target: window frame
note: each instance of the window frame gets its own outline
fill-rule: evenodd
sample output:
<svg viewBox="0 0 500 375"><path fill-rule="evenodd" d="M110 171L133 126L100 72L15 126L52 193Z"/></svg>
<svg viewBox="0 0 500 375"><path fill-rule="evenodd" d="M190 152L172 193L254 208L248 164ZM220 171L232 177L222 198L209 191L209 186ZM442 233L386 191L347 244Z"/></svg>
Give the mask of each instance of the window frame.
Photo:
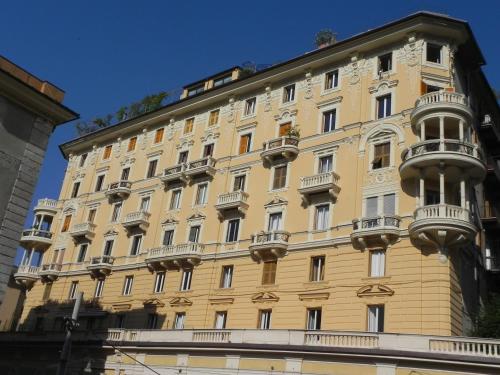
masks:
<svg viewBox="0 0 500 375"><path fill-rule="evenodd" d="M337 107L332 107L330 108L326 108L321 111L321 132L322 134L326 134L334 132L337 128L337 119L338 111ZM334 114L334 119L333 128L331 128L331 123L328 131L325 128L325 124L326 114L332 113L333 112Z"/></svg>
<svg viewBox="0 0 500 375"><path fill-rule="evenodd" d="M143 239L143 234L136 234L132 236L131 235L130 241L129 256L139 256L141 251Z"/></svg>
<svg viewBox="0 0 500 375"><path fill-rule="evenodd" d="M186 317L186 312L176 312L173 324L173 329L177 329L178 330L184 329Z"/></svg>
<svg viewBox="0 0 500 375"><path fill-rule="evenodd" d="M183 135L193 134L194 133L195 117L189 117L184 120ZM190 124L190 128L189 129L188 124ZM190 129L189 130L189 131L186 130Z"/></svg>
<svg viewBox="0 0 500 375"><path fill-rule="evenodd" d="M393 51L389 51L391 52L387 52L377 55L376 73L379 79L381 75L386 74L390 74L394 72L394 65L395 67L394 60L394 55ZM389 62L389 68L386 70L381 70L382 61L381 59L386 57L388 56L390 57Z"/></svg>
<svg viewBox="0 0 500 375"><path fill-rule="evenodd" d="M165 127L163 127L155 129L153 141L153 145L158 145L162 144L164 139L165 133Z"/></svg>
<svg viewBox="0 0 500 375"><path fill-rule="evenodd" d="M96 281L96 286L94 292L94 298L101 298L103 294L104 285L105 279L98 278Z"/></svg>
<svg viewBox="0 0 500 375"><path fill-rule="evenodd" d="M328 231L331 225L331 207L330 203L322 203L324 202L313 205L313 223L312 230L316 232L321 232ZM327 214L326 217L326 221L324 224L325 227L319 228L318 225L319 212L319 208L323 208L326 207Z"/></svg>
<svg viewBox="0 0 500 375"><path fill-rule="evenodd" d="M272 309L260 309L259 312L258 329L264 330L268 330L271 329L272 313ZM263 319L264 316L266 316L266 319Z"/></svg>
<svg viewBox="0 0 500 375"><path fill-rule="evenodd" d="M238 155L242 155L248 153L252 151L253 139L253 132L246 132L244 133L240 133L239 136L238 149L237 153ZM248 138L244 152L240 151L242 150L242 141L244 137Z"/></svg>
<svg viewBox="0 0 500 375"><path fill-rule="evenodd" d="M248 118L256 116L257 110L257 96L253 96L244 100L244 102L242 114L242 118ZM253 101L253 106L251 106L247 105L252 101ZM248 108L252 108L252 112L248 112Z"/></svg>
<svg viewBox="0 0 500 375"><path fill-rule="evenodd" d="M207 127L214 127L219 125L220 123L220 108L210 110L208 116ZM217 113L217 117L216 121L212 123L212 115L213 113Z"/></svg>
<svg viewBox="0 0 500 375"><path fill-rule="evenodd" d="M215 314L214 325L214 329L226 329L227 319L228 314L227 310L222 310L224 311L216 311ZM222 325L221 327L217 326L219 325L219 316L222 317Z"/></svg>
<svg viewBox="0 0 500 375"><path fill-rule="evenodd" d="M103 188L106 175L107 174L104 173L96 175L96 182L94 188L94 192L99 192L105 189L103 189Z"/></svg>
<svg viewBox="0 0 500 375"><path fill-rule="evenodd" d="M164 293L166 277L166 272L164 271L159 271L155 273L155 278L153 288L153 293L157 294Z"/></svg>
<svg viewBox="0 0 500 375"><path fill-rule="evenodd" d="M84 263L87 256L89 245L89 243L87 242L85 243L81 243L78 248L78 251L75 263L80 263L78 264ZM81 256L82 254L82 247L83 249L83 260L82 258Z"/></svg>
<svg viewBox="0 0 500 375"><path fill-rule="evenodd" d="M378 142L373 144L373 157L371 163L371 170L376 170L383 169L391 167L391 163L392 145L390 140L385 140L384 142ZM386 147L388 147L388 152L384 152ZM377 150L381 150L379 155L377 155ZM374 166L380 161L380 166Z"/></svg>
<svg viewBox="0 0 500 375"><path fill-rule="evenodd" d="M80 191L81 181L75 181L72 186L72 189L70 197L71 199L76 198L78 197L79 189Z"/></svg>
<svg viewBox="0 0 500 375"><path fill-rule="evenodd" d="M169 210L179 210L181 206L182 194L182 188L176 188L171 190L169 206ZM174 196L178 196L178 200L174 200ZM175 205L173 204L176 203Z"/></svg>
<svg viewBox="0 0 500 375"><path fill-rule="evenodd" d="M209 183L208 181L204 181L197 184L196 183L196 188L194 198L193 208L195 206L204 206L208 204L208 195ZM203 186L205 186L202 200L198 199L201 197L200 193L202 185Z"/></svg>
<svg viewBox="0 0 500 375"><path fill-rule="evenodd" d="M386 275L387 258L387 254L385 250L381 249L374 249L369 251L369 261L368 276L372 278L378 278L385 277ZM382 267L379 267L377 275L374 271L374 255L379 253L383 254L382 258L383 262L382 263Z"/></svg>
<svg viewBox="0 0 500 375"><path fill-rule="evenodd" d="M146 170L145 179L155 178L156 177L159 161L159 159L157 158L151 158L153 159L148 159L148 162ZM151 172L151 166L154 165L154 170L151 176Z"/></svg>
<svg viewBox="0 0 500 375"><path fill-rule="evenodd" d="M182 271L181 282L179 287L179 291L181 292L185 292L190 291L192 286L193 268L183 268Z"/></svg>
<svg viewBox="0 0 500 375"><path fill-rule="evenodd" d="M306 319L306 330L321 330L323 310L322 307L309 307L311 308L307 308ZM314 326L311 325L313 318L314 320ZM313 315L317 315L315 317L311 316ZM319 319L318 316L318 311L319 313Z"/></svg>
<svg viewBox="0 0 500 375"><path fill-rule="evenodd" d="M326 256L324 255L315 255L317 256L312 256L310 259L310 265L309 282L321 282L325 280L325 270ZM319 261L319 267L316 267L315 262L315 261ZM319 273L316 272L316 269L319 269Z"/></svg>
<svg viewBox="0 0 500 375"><path fill-rule="evenodd" d="M112 205L112 207L111 214L109 222L112 223L118 223L121 217L121 212L123 208L123 206L122 202L117 202ZM118 209L115 207L119 207ZM116 211L116 216L115 214Z"/></svg>
<svg viewBox="0 0 500 375"><path fill-rule="evenodd" d="M385 92L375 96L375 120L382 120L387 118L393 116L394 112L394 93L392 92ZM379 106L380 100L388 97L390 101L390 105L387 109L388 105L384 105L384 112L383 116L380 116ZM389 111L389 113L386 112Z"/></svg>
<svg viewBox="0 0 500 375"><path fill-rule="evenodd" d="M424 54L423 59L425 64L428 64L434 66L439 66L441 67L445 65L445 45L441 43L434 41L426 41L425 43ZM438 62L433 61L429 60L429 46L440 47L440 51L439 56L440 61Z"/></svg>
<svg viewBox="0 0 500 375"><path fill-rule="evenodd" d="M124 282L122 290L122 296L128 296L132 295L132 291L134 279L134 276L132 275L126 275L124 279Z"/></svg>
<svg viewBox="0 0 500 375"><path fill-rule="evenodd" d="M263 261L261 285L265 286L268 285L276 285L277 265L277 260L272 260L268 261ZM271 265L272 263L272 266L268 266Z"/></svg>
<svg viewBox="0 0 500 375"><path fill-rule="evenodd" d="M68 295L68 299L73 300L77 298L77 295L79 287L79 281L75 280L73 280L70 285L70 287Z"/></svg>
<svg viewBox="0 0 500 375"><path fill-rule="evenodd" d="M88 153L84 153L80 155L79 159L78 168L84 168L88 159Z"/></svg>
<svg viewBox="0 0 500 375"><path fill-rule="evenodd" d="M322 93L328 93L336 90L340 88L340 70L339 68L335 68L324 73L323 76L322 89ZM336 72L336 75L334 74L334 77L337 77L332 80L332 87L327 87L328 77L328 75L334 73Z"/></svg>
<svg viewBox="0 0 500 375"><path fill-rule="evenodd" d="M280 191L288 189L290 164L288 161L284 161L276 164L272 166L272 169L270 185L270 191ZM276 170L280 168L286 168L286 172L284 176L284 182L283 186L277 187L275 187L275 183L276 177L275 178Z"/></svg>
<svg viewBox="0 0 500 375"><path fill-rule="evenodd" d="M296 102L297 92L297 87L296 83L293 83L283 86L282 93L282 99L281 104L285 105L287 104L294 103ZM291 90L289 92L288 88L289 89ZM292 96L291 97L291 98L288 97Z"/></svg>
<svg viewBox="0 0 500 375"><path fill-rule="evenodd" d="M136 150L138 137L136 136L134 136L129 138L127 146L127 153L131 153L135 151Z"/></svg>
<svg viewBox="0 0 500 375"><path fill-rule="evenodd" d="M228 243L234 243L239 241L240 230L241 224L241 218L237 217L239 218L234 218L227 220L226 221L226 233L225 242ZM233 228L232 233L230 231L233 223L238 223L234 225L236 225L236 229Z"/></svg>
<svg viewBox="0 0 500 375"><path fill-rule="evenodd" d="M101 160L104 161L109 161L112 157L113 149L113 145L111 144L107 144L109 145L104 146Z"/></svg>
<svg viewBox="0 0 500 375"><path fill-rule="evenodd" d="M220 289L228 289L232 288L232 285L234 273L234 265L223 265L221 268L221 276L219 286ZM228 271L227 273L225 272Z"/></svg>
<svg viewBox="0 0 500 375"><path fill-rule="evenodd" d="M370 304L368 305L367 306L367 332L378 333L383 333L385 329L385 304ZM376 315L375 319L377 319L376 323L376 327L371 327L371 318L370 320L371 311L375 310L376 309L379 311ZM381 310L382 314L380 316L380 312Z"/></svg>

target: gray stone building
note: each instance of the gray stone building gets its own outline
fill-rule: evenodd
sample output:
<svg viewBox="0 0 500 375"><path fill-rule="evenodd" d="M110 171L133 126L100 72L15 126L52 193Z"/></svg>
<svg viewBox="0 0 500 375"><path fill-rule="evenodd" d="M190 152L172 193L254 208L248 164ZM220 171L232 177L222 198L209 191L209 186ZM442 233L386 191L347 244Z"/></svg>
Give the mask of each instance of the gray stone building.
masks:
<svg viewBox="0 0 500 375"><path fill-rule="evenodd" d="M54 127L77 118L78 114L61 104L64 97L64 92L50 83L39 79L8 60L0 56L0 304L2 302L12 269L22 231L49 139Z"/></svg>

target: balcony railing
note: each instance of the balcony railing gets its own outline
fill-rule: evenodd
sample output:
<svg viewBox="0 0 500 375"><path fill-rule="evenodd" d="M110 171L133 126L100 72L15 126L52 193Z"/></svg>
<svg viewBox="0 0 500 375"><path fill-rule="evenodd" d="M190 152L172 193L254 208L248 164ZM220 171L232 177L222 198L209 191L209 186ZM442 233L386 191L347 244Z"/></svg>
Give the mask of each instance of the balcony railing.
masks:
<svg viewBox="0 0 500 375"><path fill-rule="evenodd" d="M84 237L88 239L91 239L94 235L95 227L97 226L93 223L89 222L81 222L83 223L78 223L72 226L71 230L70 231L70 235L75 238L78 237Z"/></svg>
<svg viewBox="0 0 500 375"><path fill-rule="evenodd" d="M36 206L34 207L34 211L42 210L46 210L55 212L57 211L57 207L58 201L53 199L45 198L41 199L39 199Z"/></svg>
<svg viewBox="0 0 500 375"><path fill-rule="evenodd" d="M259 245L269 243L273 243L278 242L287 244L290 236L290 232L279 230L275 230L273 231L261 232L251 236L252 245Z"/></svg>
<svg viewBox="0 0 500 375"><path fill-rule="evenodd" d="M469 156L484 161L484 158L477 145L457 140L447 139L441 140L437 139L435 140L429 140L417 143L413 145L403 152L402 159L405 161L414 157L431 153L440 152L445 152L456 153Z"/></svg>
<svg viewBox="0 0 500 375"><path fill-rule="evenodd" d="M43 271L52 272L57 272L61 271L62 267L62 265L58 263L52 263L48 264L45 264L41 266L40 272L45 272Z"/></svg>
<svg viewBox="0 0 500 375"><path fill-rule="evenodd" d="M434 205L428 205L421 207L417 208L414 215L415 220L430 219L449 219L467 221L467 222L471 221L471 216L469 210L465 208L458 206L447 204L438 204Z"/></svg>
<svg viewBox="0 0 500 375"><path fill-rule="evenodd" d="M363 248L377 246L387 246L397 241L400 235L400 224L401 220L399 216L393 215L386 214L374 217L365 217L353 220L353 231L351 235L351 239L354 246Z"/></svg>
<svg viewBox="0 0 500 375"><path fill-rule="evenodd" d="M225 210L229 209L233 209L235 208L244 213L248 207L247 201L249 196L249 194L243 191L240 190L231 192L219 194L217 198L217 202L215 207L221 214Z"/></svg>
<svg viewBox="0 0 500 375"><path fill-rule="evenodd" d="M51 238L52 240L53 233L48 231L33 228L29 229L23 230L22 235L24 237L37 237L50 240Z"/></svg>
<svg viewBox="0 0 500 375"><path fill-rule="evenodd" d="M454 112L465 117L468 121L472 120L473 115L471 109L470 109L468 100L466 96L460 93L444 91L426 93L416 100L415 105L410 117L413 124L417 124L422 116L429 113L435 111L437 116L441 111Z"/></svg>
<svg viewBox="0 0 500 375"><path fill-rule="evenodd" d="M251 242L249 246L249 250L252 257L258 260L269 258L275 258L284 256L288 248L288 243L290 236L289 232L281 230L271 230L273 231L260 232L251 236Z"/></svg>
<svg viewBox="0 0 500 375"><path fill-rule="evenodd" d="M425 94L416 100L415 106L416 108L427 105L431 104L440 103L457 104L465 106L468 106L468 99L463 94L459 93L443 91L436 91L429 93Z"/></svg>
<svg viewBox="0 0 500 375"><path fill-rule="evenodd" d="M187 167L186 163L181 163L169 168L164 169L164 173L163 174L160 178L163 182L167 184L171 182L178 181L180 181L185 182L186 180L185 171Z"/></svg>
<svg viewBox="0 0 500 375"><path fill-rule="evenodd" d="M197 175L202 174L206 174L212 176L215 174L216 168L215 170L216 161L213 157L209 156L188 163L185 173L186 175L191 177Z"/></svg>
<svg viewBox="0 0 500 375"><path fill-rule="evenodd" d="M199 263L204 250L204 244L198 243L184 243L186 244L170 245L164 245L160 247L150 249L146 257L146 262L151 266L159 265L164 266L172 265L179 266L183 261L191 265L195 265Z"/></svg>
<svg viewBox="0 0 500 375"><path fill-rule="evenodd" d="M33 285L37 279L39 279L39 275L40 267L36 266L28 265L19 266L17 271L14 275L14 279L19 283L23 285L27 288L30 289Z"/></svg>
<svg viewBox="0 0 500 375"><path fill-rule="evenodd" d="M17 271L16 274L31 275L34 277L38 277L38 274L40 270L40 267L38 266L26 265L23 265L19 266Z"/></svg>
<svg viewBox="0 0 500 375"><path fill-rule="evenodd" d="M144 230L148 227L149 223L150 213L142 210L139 211L130 213L127 214L122 222L122 225L126 228L139 227L140 229Z"/></svg>
<svg viewBox="0 0 500 375"><path fill-rule="evenodd" d="M367 217L353 220L353 231L365 230L369 230L387 227L398 228L400 227L400 222L401 220L399 216L393 215L383 215L375 217Z"/></svg>
<svg viewBox="0 0 500 375"><path fill-rule="evenodd" d="M295 156L300 152L298 147L299 143L299 138L294 136L283 136L278 138L272 139L263 143L263 150L261 153L261 158L266 159L271 158L277 156L281 156L289 158Z"/></svg>
<svg viewBox="0 0 500 375"><path fill-rule="evenodd" d="M20 241L21 245L26 248L31 248L44 249L52 244L53 233L49 231L33 228L29 229L23 230L22 235Z"/></svg>
<svg viewBox="0 0 500 375"><path fill-rule="evenodd" d="M91 258L90 265L99 265L112 266L114 262L115 258L113 256L109 256L103 255L105 256L101 256L93 257Z"/></svg>
<svg viewBox="0 0 500 375"><path fill-rule="evenodd" d="M325 191L328 191L332 197L332 198L336 198L340 191L339 182L340 178L339 175L334 172L330 171L330 172L321 173L317 174L311 176L301 177L300 182L300 188L298 189L300 193L306 195L313 194Z"/></svg>
<svg viewBox="0 0 500 375"><path fill-rule="evenodd" d="M127 180L121 180L119 181L113 182L109 184L108 188L105 194L108 196L115 196L115 195L123 197L129 195L130 193L132 182Z"/></svg>

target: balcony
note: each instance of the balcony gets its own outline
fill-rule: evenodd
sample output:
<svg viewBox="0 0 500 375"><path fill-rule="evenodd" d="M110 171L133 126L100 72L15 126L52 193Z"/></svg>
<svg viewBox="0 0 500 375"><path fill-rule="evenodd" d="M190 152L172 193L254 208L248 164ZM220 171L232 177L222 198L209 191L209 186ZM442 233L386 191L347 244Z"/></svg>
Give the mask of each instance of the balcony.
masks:
<svg viewBox="0 0 500 375"><path fill-rule="evenodd" d="M167 186L170 184L177 183L186 183L187 181L187 177L185 173L186 168L186 164L182 163L169 168L165 168L163 176L160 177L161 181Z"/></svg>
<svg viewBox="0 0 500 375"><path fill-rule="evenodd" d="M39 273L40 267L36 266L26 265L19 266L17 271L14 275L14 278L18 284L24 285L27 289L31 289L34 283L40 278Z"/></svg>
<svg viewBox="0 0 500 375"><path fill-rule="evenodd" d="M49 247L52 243L52 239L53 235L51 232L32 228L33 229L27 229L23 231L20 241L21 246L26 247L24 248L31 249L44 250Z"/></svg>
<svg viewBox="0 0 500 375"><path fill-rule="evenodd" d="M471 178L478 181L483 180L486 174L486 165L483 157L477 145L456 140L448 139L441 140L438 139L434 140L429 140L417 143L402 152L402 163L399 169L401 178L417 177L420 169L432 166L438 166L442 161L447 167L454 166L462 170Z"/></svg>
<svg viewBox="0 0 500 375"><path fill-rule="evenodd" d="M179 268L186 264L193 266L199 263L204 250L204 245L200 243L184 243L186 244L170 245L166 245L156 248L150 249L146 257L146 262L149 268L155 269L160 268Z"/></svg>
<svg viewBox="0 0 500 375"><path fill-rule="evenodd" d="M262 159L268 162L275 158L280 157L284 157L288 159L293 159L298 155L299 151L298 144L299 146L299 138L294 136L285 136L267 141L263 143L263 150L260 155Z"/></svg>
<svg viewBox="0 0 500 375"><path fill-rule="evenodd" d="M362 218L353 220L353 231L351 234L351 239L353 243L353 246L363 249L374 247L386 247L394 243L399 239L400 233L400 217L393 215L380 215L382 216Z"/></svg>
<svg viewBox="0 0 500 375"><path fill-rule="evenodd" d="M62 267L62 264L53 263L49 264L43 264L39 271L39 275L42 279L42 280L47 282L51 282L55 281L58 277Z"/></svg>
<svg viewBox="0 0 500 375"><path fill-rule="evenodd" d="M96 225L94 223L88 222L82 222L84 223L80 223L73 225L69 233L72 236L75 241L78 241L82 239L85 240L92 240L92 239L95 235L95 229Z"/></svg>
<svg viewBox="0 0 500 375"><path fill-rule="evenodd" d="M434 113L436 114L445 113L450 113L458 115L467 119L470 121L472 118L472 112L469 106L467 97L464 95L459 93L442 91L428 93L423 95L416 101L415 106L411 114L411 120L413 125L417 124L422 118Z"/></svg>
<svg viewBox="0 0 500 375"><path fill-rule="evenodd" d="M219 194L217 198L217 203L215 207L218 212L220 216L223 216L225 211L234 209L238 210L241 214L245 214L248 208L247 200L249 195L245 192L240 190L232 192Z"/></svg>
<svg viewBox="0 0 500 375"><path fill-rule="evenodd" d="M115 198L122 199L123 199L129 196L131 191L131 187L132 183L130 181L124 180L119 180L121 181L114 182L109 184L108 188L105 193L105 194L108 198L117 199Z"/></svg>
<svg viewBox="0 0 500 375"><path fill-rule="evenodd" d="M129 231L135 228L139 228L140 230L144 231L148 228L149 224L150 213L143 211L136 211L138 212L133 212L126 215L125 218L122 222L124 228Z"/></svg>
<svg viewBox="0 0 500 375"><path fill-rule="evenodd" d="M428 205L418 208L414 214L414 222L409 225L408 229L411 238L424 244L437 246L443 248L462 244L472 240L476 234L477 229L473 223L469 210L458 206L447 204L437 204L435 205Z"/></svg>
<svg viewBox="0 0 500 375"><path fill-rule="evenodd" d="M54 216L57 213L58 209L57 207L58 201L53 199L44 198L38 200L37 204L34 208L34 212L43 211L50 214L51 212Z"/></svg>
<svg viewBox="0 0 500 375"><path fill-rule="evenodd" d="M305 177L301 177L300 182L300 187L298 190L300 194L302 194L306 202L309 202L310 195L321 193L327 193L330 195L331 199L336 200L340 191L339 181L340 177L334 172L327 172Z"/></svg>
<svg viewBox="0 0 500 375"><path fill-rule="evenodd" d="M95 278L104 277L110 274L112 270L112 268L115 258L111 256L100 256L96 257L92 257L90 262L87 266L87 270L90 272L92 277Z"/></svg>
<svg viewBox="0 0 500 375"><path fill-rule="evenodd" d="M215 165L217 160L210 156L190 162L189 162L185 171L186 176L191 179L201 175L210 176L214 176L216 172Z"/></svg>
<svg viewBox="0 0 500 375"><path fill-rule="evenodd" d="M272 231L261 232L251 236L251 243L249 246L249 250L252 257L258 260L274 259L285 255L288 248L288 243L290 236L289 232L281 230L274 230Z"/></svg>

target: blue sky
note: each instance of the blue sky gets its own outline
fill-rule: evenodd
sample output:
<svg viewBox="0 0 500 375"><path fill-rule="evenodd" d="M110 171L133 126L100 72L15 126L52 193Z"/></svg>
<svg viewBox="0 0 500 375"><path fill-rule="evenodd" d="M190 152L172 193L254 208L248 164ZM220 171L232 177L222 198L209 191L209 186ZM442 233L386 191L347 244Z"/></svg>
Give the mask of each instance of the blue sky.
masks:
<svg viewBox="0 0 500 375"><path fill-rule="evenodd" d="M500 62L500 53L496 39L500 1L400 1L291 1L254 0L245 2L229 1L165 1L153 0L145 1L117 0L57 1L53 0L33 1L16 0L2 3L2 21L0 25L1 44L0 53L34 74L53 83L66 91L65 104L87 119L116 111L121 105L128 104L150 93L178 88L184 84L242 62L271 63L288 59L313 49L314 34L320 29L330 28L338 33L338 39L343 39L420 10L428 10L443 13L469 21L489 66L485 70L492 86L500 89L500 72L495 68ZM52 136L33 201L43 197L57 198L65 169L65 162L59 152L58 145L76 136L74 125L67 124L58 128ZM31 223L31 212L26 223Z"/></svg>

